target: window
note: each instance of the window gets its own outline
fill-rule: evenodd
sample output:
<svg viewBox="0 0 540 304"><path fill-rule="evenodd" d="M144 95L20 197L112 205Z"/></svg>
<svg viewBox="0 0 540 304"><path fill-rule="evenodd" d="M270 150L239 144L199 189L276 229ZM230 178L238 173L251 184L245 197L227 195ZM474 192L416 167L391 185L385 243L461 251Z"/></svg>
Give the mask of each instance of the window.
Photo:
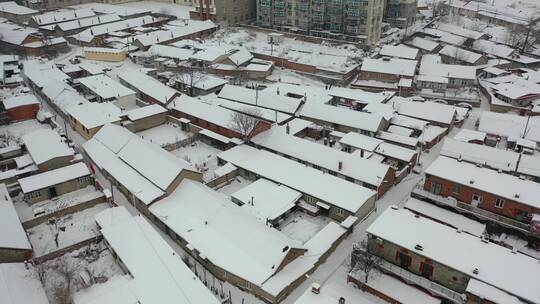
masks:
<svg viewBox="0 0 540 304"><path fill-rule="evenodd" d="M432 276L434 268L430 261L425 261L420 264L420 269L419 269L422 276L429 279Z"/></svg>
<svg viewBox="0 0 540 304"><path fill-rule="evenodd" d="M404 252L398 251L396 254L396 259L398 262L400 267L407 269L410 266L412 258Z"/></svg>
<svg viewBox="0 0 540 304"><path fill-rule="evenodd" d="M344 214L344 209L340 208L336 208L336 213L341 216L345 215Z"/></svg>
<svg viewBox="0 0 540 304"><path fill-rule="evenodd" d="M461 187L461 185L459 184L453 184L452 188L452 192L455 193L460 193Z"/></svg>
<svg viewBox="0 0 540 304"><path fill-rule="evenodd" d="M496 198L495 205L496 208L503 208L505 200L501 198Z"/></svg>
<svg viewBox="0 0 540 304"><path fill-rule="evenodd" d="M246 283L246 287L249 291L250 289L251 291L252 285L248 280Z"/></svg>
<svg viewBox="0 0 540 304"><path fill-rule="evenodd" d="M90 176L82 176L84 177L79 177L77 180L79 184L82 184L88 182L90 180Z"/></svg>
<svg viewBox="0 0 540 304"><path fill-rule="evenodd" d="M39 190L37 191L30 192L25 194L25 198L28 199L32 199L37 198L41 196L41 192Z"/></svg>

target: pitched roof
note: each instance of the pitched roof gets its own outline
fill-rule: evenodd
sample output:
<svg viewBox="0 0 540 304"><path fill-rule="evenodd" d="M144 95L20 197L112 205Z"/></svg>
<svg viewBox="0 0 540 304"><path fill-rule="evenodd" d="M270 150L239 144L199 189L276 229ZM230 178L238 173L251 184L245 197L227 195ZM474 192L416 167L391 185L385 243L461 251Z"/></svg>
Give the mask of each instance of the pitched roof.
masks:
<svg viewBox="0 0 540 304"><path fill-rule="evenodd" d="M512 253L512 250L490 242L486 243L477 237L466 233L459 233L453 228L433 221L423 217L415 217L412 212L402 209L388 208L366 231L371 234L437 262L456 270L472 278L483 282L512 294L532 303L540 303L540 291L537 287L537 283L534 279L540 271L540 263L535 259L519 253ZM418 244L423 247L421 251L415 248ZM474 269L478 269L478 274L473 273ZM454 168L452 171L459 171Z"/></svg>
<svg viewBox="0 0 540 304"><path fill-rule="evenodd" d="M289 251L293 248L302 248L298 243L276 230L267 226L219 193L204 185L190 180L184 180L172 194L150 206L150 212L159 218L172 230L185 240L192 247L212 263L225 270L254 284L260 285L275 273Z"/></svg>
<svg viewBox="0 0 540 304"><path fill-rule="evenodd" d="M26 134L22 138L29 153L36 164L39 165L55 158L69 156L73 156L74 154L73 150L65 143L56 131L45 129L36 130Z"/></svg>

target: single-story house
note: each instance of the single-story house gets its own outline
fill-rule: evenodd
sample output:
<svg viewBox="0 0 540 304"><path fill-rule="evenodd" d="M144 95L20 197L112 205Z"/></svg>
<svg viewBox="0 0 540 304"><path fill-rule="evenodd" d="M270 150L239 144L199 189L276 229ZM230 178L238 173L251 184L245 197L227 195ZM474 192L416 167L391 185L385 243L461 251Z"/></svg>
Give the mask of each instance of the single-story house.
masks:
<svg viewBox="0 0 540 304"><path fill-rule="evenodd" d="M20 186L26 202L33 204L84 188L94 183L93 178L87 166L84 163L80 162L75 164L48 171L27 177L18 180Z"/></svg>

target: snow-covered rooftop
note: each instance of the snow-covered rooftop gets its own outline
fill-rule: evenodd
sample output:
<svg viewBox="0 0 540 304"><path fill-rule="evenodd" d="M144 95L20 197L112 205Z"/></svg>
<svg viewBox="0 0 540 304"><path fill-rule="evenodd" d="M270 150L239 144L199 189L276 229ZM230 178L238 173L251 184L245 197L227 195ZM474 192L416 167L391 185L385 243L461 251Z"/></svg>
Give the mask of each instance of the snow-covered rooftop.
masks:
<svg viewBox="0 0 540 304"><path fill-rule="evenodd" d="M250 105L254 105L269 109L279 111L288 114L295 114L302 100L282 95L268 91L259 91L258 93L254 90L238 86L229 85L225 85L222 89L218 96L221 98L227 99L233 101Z"/></svg>
<svg viewBox="0 0 540 304"><path fill-rule="evenodd" d="M370 234L374 235L406 249L461 272L472 278L493 286L533 303L540 303L540 291L536 286L537 282L533 279L540 270L540 263L535 259L519 253L513 253L512 250L490 242L486 243L479 238L466 233L459 233L453 228L433 221L423 217L416 217L409 210L388 208L366 231ZM418 245L422 246L423 250L414 249ZM474 269L478 269L478 274L473 273ZM452 171L460 171L454 167Z"/></svg>
<svg viewBox="0 0 540 304"><path fill-rule="evenodd" d="M440 207L434 204L430 203L411 197L410 197L405 204L405 208L441 223L443 223L478 237L482 237L486 229L486 225L460 214Z"/></svg>
<svg viewBox="0 0 540 304"><path fill-rule="evenodd" d="M127 19L115 22L93 26L73 36L77 40L85 42L91 42L94 37L103 35L118 31L120 31L137 27L158 22L165 19L161 17L155 17L148 15L135 18Z"/></svg>
<svg viewBox="0 0 540 304"><path fill-rule="evenodd" d="M375 151L375 150L380 144L384 142L384 141L376 138L367 136L359 133L354 132L350 132L340 139L340 143L346 145L371 152Z"/></svg>
<svg viewBox="0 0 540 304"><path fill-rule="evenodd" d="M383 123L383 118L380 114L367 113L349 109L324 104L306 103L302 108L300 112L300 116L306 119L310 119L322 121L366 131L375 132L379 130Z"/></svg>
<svg viewBox="0 0 540 304"><path fill-rule="evenodd" d="M339 87L334 87L328 90L327 94L331 96L353 100L360 103L382 103L386 101L390 98L396 93L392 92L381 92L377 93L365 91L360 89L354 89Z"/></svg>
<svg viewBox="0 0 540 304"><path fill-rule="evenodd" d="M262 177L289 187L318 199L349 211L355 213L366 203L375 198L375 191L363 187L345 180L301 164L297 162L264 150L260 150L246 145L241 145L220 153L218 157L239 167L255 173Z"/></svg>
<svg viewBox="0 0 540 304"><path fill-rule="evenodd" d="M8 1L0 3L0 12L3 12L16 15L22 15L33 14L38 13L38 11L18 4L14 1Z"/></svg>
<svg viewBox="0 0 540 304"><path fill-rule="evenodd" d="M200 21L196 20L185 20L185 26L168 26L166 30L160 30L152 32L137 35L133 37L133 41L138 41L141 45L145 46L149 46L171 40L180 39L178 38L184 37L200 32L206 31L217 27L211 20Z"/></svg>
<svg viewBox="0 0 540 304"><path fill-rule="evenodd" d="M104 102L106 103L85 103L81 105L75 105L67 108L66 112L79 122L87 129L92 129L97 127L102 126L108 123L112 123L120 121L121 109L116 106L112 103Z"/></svg>
<svg viewBox="0 0 540 304"><path fill-rule="evenodd" d="M482 56L483 55L473 52L460 48L450 45L446 45L446 46L442 48L439 52L439 54L444 55L448 57L457 59L458 61L462 61L466 62L470 64L475 64Z"/></svg>
<svg viewBox="0 0 540 304"><path fill-rule="evenodd" d="M63 31L67 31L81 29L86 28L92 26L114 22L122 20L118 15L112 14L107 15L100 15L93 17L85 18L59 23L54 26L56 26Z"/></svg>
<svg viewBox="0 0 540 304"><path fill-rule="evenodd" d="M421 49L426 51L433 52L439 45L438 43L431 40L419 37L414 37L412 41L408 43L413 46Z"/></svg>
<svg viewBox="0 0 540 304"><path fill-rule="evenodd" d="M186 73L174 78L176 82L185 84L189 86L193 85L193 87L198 89L205 90L211 90L219 87L224 85L228 83L228 81L222 78L216 76L204 74L196 75L193 76L193 83L191 79L192 76L188 73Z"/></svg>
<svg viewBox="0 0 540 304"><path fill-rule="evenodd" d="M21 45L28 36L33 35L39 32L35 29L26 27L22 27L18 25L10 23L0 23L0 40L10 44L17 45Z"/></svg>
<svg viewBox="0 0 540 304"><path fill-rule="evenodd" d="M425 28L421 31L428 35L436 37L436 41L437 40L444 43L455 45L463 45L467 39L467 38L460 36L444 31L436 29L430 28Z"/></svg>
<svg viewBox="0 0 540 304"><path fill-rule="evenodd" d="M512 138L521 138L525 133L525 138L536 142L540 142L540 117L535 116L531 117L527 126L527 117L517 115L509 113L483 112L481 117L480 117L478 130L491 134Z"/></svg>
<svg viewBox="0 0 540 304"><path fill-rule="evenodd" d="M400 45L384 45L379 52L379 55L382 56L394 57L399 58L413 60L417 59L418 53L419 55L419 49L410 47L403 44L398 44Z"/></svg>
<svg viewBox="0 0 540 304"><path fill-rule="evenodd" d="M38 165L42 164L52 159L60 157L73 156L74 154L73 150L66 144L56 131L45 129L41 129L28 133L22 137L22 139L26 147L34 162Z"/></svg>
<svg viewBox="0 0 540 304"><path fill-rule="evenodd" d="M446 138L440 153L442 155L456 159L460 159L472 163L485 165L495 169L500 169L506 172L513 172L516 168L520 154L510 150L504 150L488 146L464 142L449 138Z"/></svg>
<svg viewBox="0 0 540 304"><path fill-rule="evenodd" d="M86 176L90 175L90 171L84 163L80 162L75 164L44 172L39 174L29 176L18 180L20 186L23 193L29 193L38 190L46 188L79 178L80 177Z"/></svg>
<svg viewBox="0 0 540 304"><path fill-rule="evenodd" d="M153 303L174 304L196 304L200 303L219 304L218 299L203 284L191 270L182 260L181 256L168 244L143 216L132 216L125 210L120 220L113 221L102 227L101 232L114 252L129 271L131 276L125 284L117 285L110 285L110 289L106 292L101 292L100 288L82 291L76 295L76 304L115 303L134 303L149 304ZM96 219L118 215L117 209L125 209L125 207L118 207L105 210L96 215ZM127 239L126 235L131 235Z"/></svg>
<svg viewBox="0 0 540 304"><path fill-rule="evenodd" d="M187 95L181 95L172 101L168 107L176 110L207 121L224 128L230 129L234 130L234 125L232 119L234 111L218 106L209 104Z"/></svg>
<svg viewBox="0 0 540 304"><path fill-rule="evenodd" d="M345 152L301 138L271 129L252 138L252 142L255 144L291 157L299 160L304 161L335 172L373 186L380 186L390 170L389 166L363 158L355 156ZM341 170L339 167L341 162Z"/></svg>
<svg viewBox="0 0 540 304"><path fill-rule="evenodd" d="M31 250L32 248L17 213L5 184L0 184L0 229L5 232L0 237L0 248ZM0 273L0 296L4 293L2 281L1 270ZM0 266L4 264L0 264Z"/></svg>
<svg viewBox="0 0 540 304"><path fill-rule="evenodd" d="M466 142L477 141L484 142L484 141L486 137L486 133L484 132L474 130L466 129L461 129L455 136L454 134L454 139L459 141Z"/></svg>
<svg viewBox="0 0 540 304"><path fill-rule="evenodd" d="M231 195L231 197L243 203L242 208L247 211L260 220L265 223L267 219L271 221L279 217L294 207L297 200L299 200L302 195L301 193L285 186L274 183L265 179L261 178Z"/></svg>
<svg viewBox="0 0 540 304"><path fill-rule="evenodd" d="M361 71L370 72L382 73L387 74L410 77L414 76L418 62L415 60L410 60L394 58L384 59L379 59L365 58L363 62L361 67Z"/></svg>
<svg viewBox="0 0 540 304"><path fill-rule="evenodd" d="M260 285L278 271L279 267L290 250L294 248L302 248L299 244L278 231L266 225L229 200L223 195L204 185L190 180L184 180L172 194L150 206L150 212L181 237L192 247L207 258L211 263L254 284Z"/></svg>
<svg viewBox="0 0 540 304"><path fill-rule="evenodd" d="M167 110L161 106L157 104L154 104L150 105L134 109L127 112L126 113L127 117L132 121L138 120L141 119L160 114L167 112Z"/></svg>
<svg viewBox="0 0 540 304"><path fill-rule="evenodd" d="M112 124L107 124L93 137L98 141L114 153L124 162L161 189L165 191L170 187L173 182L180 174L184 170L194 170L189 163L182 159L176 157L172 154L153 144L142 139L125 128Z"/></svg>
<svg viewBox="0 0 540 304"><path fill-rule="evenodd" d="M134 193L134 196L146 204L149 204L164 194L164 191L155 185L119 158L114 152L94 138L84 144L83 147L90 158L97 167L105 171L132 193Z"/></svg>
<svg viewBox="0 0 540 304"><path fill-rule="evenodd" d="M485 35L484 33L468 29L462 26L454 25L456 24L444 23L435 23L434 28L450 33L467 38L473 39L476 40L481 38Z"/></svg>
<svg viewBox="0 0 540 304"><path fill-rule="evenodd" d="M132 87L146 95L150 96L164 105L168 104L172 99L180 94L179 92L168 86L162 83L156 79L142 72L138 71L134 69L124 69L117 74L118 78L128 84Z"/></svg>
<svg viewBox="0 0 540 304"><path fill-rule="evenodd" d="M394 103L399 114L428 121L430 121L450 125L453 123L456 116L456 112L455 107L444 104L432 102L419 102L411 101L401 100Z"/></svg>
<svg viewBox="0 0 540 304"><path fill-rule="evenodd" d="M18 107L27 105L40 104L39 100L37 99L35 95L31 94L25 94L23 95L15 96L6 98L2 101L6 110L9 110Z"/></svg>
<svg viewBox="0 0 540 304"><path fill-rule="evenodd" d="M117 81L104 74L100 74L77 79L81 84L103 99L106 100L116 98L121 98L126 96L135 95L136 93L132 90L122 85Z"/></svg>
<svg viewBox="0 0 540 304"><path fill-rule="evenodd" d="M145 54L152 56L169 58L176 59L180 61L184 61L189 59L194 52L192 49L180 48L168 45L153 44L150 48Z"/></svg>
<svg viewBox="0 0 540 304"><path fill-rule="evenodd" d="M527 205L536 208L540 208L540 198L538 194L540 190L540 184L527 180L523 180L515 176L503 173L499 173L495 170L479 167L474 164L463 162L443 156L439 156L426 170L426 174L436 176L452 182L461 184L473 188L490 193L499 197Z"/></svg>
<svg viewBox="0 0 540 304"><path fill-rule="evenodd" d="M466 292L470 293L480 298L494 303L517 304L525 304L516 297L511 295L495 287L478 280L474 279L470 279L467 285Z"/></svg>
<svg viewBox="0 0 540 304"><path fill-rule="evenodd" d="M419 139L417 138L406 136L400 134L392 133L384 131L380 131L377 135L377 138L394 143L402 144L407 146L410 147L414 147L418 146L419 142Z"/></svg>
<svg viewBox="0 0 540 304"><path fill-rule="evenodd" d="M92 17L96 15L92 10L88 9L77 9L75 10L68 10L54 11L46 13L40 15L36 15L32 16L32 20L39 26L42 26L50 24L54 24L67 21L80 19L90 17Z"/></svg>
<svg viewBox="0 0 540 304"><path fill-rule="evenodd" d="M434 63L427 62L423 60L420 66L419 75L435 76L460 79L475 80L476 78L476 67L473 66L457 65Z"/></svg>
<svg viewBox="0 0 540 304"><path fill-rule="evenodd" d="M35 275L36 271L31 266L28 270L24 263L2 263L0 266L0 298L3 304L20 304L24 303L41 304L49 304L47 297L39 278Z"/></svg>

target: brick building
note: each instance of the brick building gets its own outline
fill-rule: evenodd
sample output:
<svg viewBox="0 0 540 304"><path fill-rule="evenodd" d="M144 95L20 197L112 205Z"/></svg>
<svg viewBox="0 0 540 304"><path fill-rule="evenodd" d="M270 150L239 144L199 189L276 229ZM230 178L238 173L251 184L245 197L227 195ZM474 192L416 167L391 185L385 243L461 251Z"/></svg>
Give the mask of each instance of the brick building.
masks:
<svg viewBox="0 0 540 304"><path fill-rule="evenodd" d="M218 106L211 105L186 95L182 95L174 100L169 106L172 115L177 118L189 120L189 123L210 131L230 139L234 138L241 139L245 136L252 137L270 128L271 124L269 121L258 120L255 127L251 130L249 134L242 134L242 131L238 130L233 120L233 117L237 112Z"/></svg>
<svg viewBox="0 0 540 304"><path fill-rule="evenodd" d="M29 94L27 95L23 95L7 98L3 100L4 109L6 110L9 117L12 121L14 121L31 119L35 118L40 108L40 104L35 95Z"/></svg>
<svg viewBox="0 0 540 304"><path fill-rule="evenodd" d="M440 156L426 170L426 177L423 189L433 194L454 199L469 206L474 207L472 210L476 212L474 208L480 209L524 223L529 223L533 214L540 214L540 184L498 171L446 157Z"/></svg>
<svg viewBox="0 0 540 304"><path fill-rule="evenodd" d="M468 293L468 303L479 303L472 300L490 296L502 295L511 301L498 300L488 297L489 301L480 303L538 303L540 299L540 290L536 288L537 282L533 278L540 269L540 265L536 259L491 242L484 238L480 238L446 225L415 214L407 210L393 206L385 211L367 230L369 252L382 258L386 269L391 269L398 275L414 284L427 288L432 291L444 291L440 293L453 302L463 302L462 294ZM423 278L432 281L427 285L422 283ZM480 282L481 286L475 283Z"/></svg>

